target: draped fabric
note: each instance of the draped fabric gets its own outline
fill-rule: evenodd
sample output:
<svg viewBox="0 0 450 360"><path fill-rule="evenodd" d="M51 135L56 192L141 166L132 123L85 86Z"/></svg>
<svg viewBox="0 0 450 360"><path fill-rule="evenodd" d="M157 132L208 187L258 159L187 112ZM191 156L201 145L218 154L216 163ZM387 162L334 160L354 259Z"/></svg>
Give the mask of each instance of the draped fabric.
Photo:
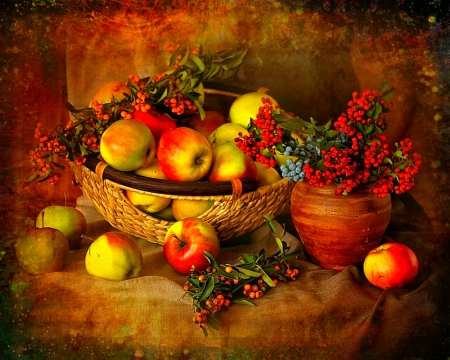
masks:
<svg viewBox="0 0 450 360"><path fill-rule="evenodd" d="M448 179L441 165L446 154L442 152L438 128L440 115L444 117L449 102L445 90L448 74L445 68L447 45L443 29L422 23L406 14L387 12L340 12L311 10L292 1L208 1L154 1L77 2L54 12L39 11L14 17L2 24L5 68L0 86L5 98L3 112L9 114L1 124L1 234L11 260L3 274L11 278L4 297L11 315L3 319L8 325L2 348L7 357L64 358L229 359L389 359L409 358L440 359L450 356L449 346L448 229ZM367 283L360 265L350 266L341 272L325 270L310 262L306 254L292 263L300 269L297 281L278 285L256 302L256 307L234 305L219 317L220 331L209 331L208 338L192 321L192 307L187 299L181 299L185 277L175 273L163 260L161 246L137 239L144 256L144 272L139 278L118 282L110 282L90 277L84 267L84 257L90 240L84 239L79 249L72 251L62 272L36 276L27 275L14 263L12 242L27 218L33 219L45 205L77 205L86 213L89 224L88 237L92 239L110 228L88 204L80 203L81 190L73 185L69 168L57 185L25 183L29 174L28 151L33 145L33 129L39 121L48 129L67 120L66 100L76 107L86 107L97 87L110 80L126 80L130 74L149 76L166 69L165 44L202 44L207 51L215 51L244 41L250 50L240 73L228 83L253 90L265 85L284 109L306 119L312 117L323 124L343 112L352 92L376 88L385 80L396 88L387 135L391 144L406 136L412 139L425 163L409 195L394 198L392 220L382 241L398 241L411 247L419 257L419 276L403 289L380 290ZM222 248L218 261L233 262L243 253L275 248L268 228L262 227ZM285 223L288 231L285 239L293 249L302 249L301 243L287 211L277 219L278 228Z"/></svg>

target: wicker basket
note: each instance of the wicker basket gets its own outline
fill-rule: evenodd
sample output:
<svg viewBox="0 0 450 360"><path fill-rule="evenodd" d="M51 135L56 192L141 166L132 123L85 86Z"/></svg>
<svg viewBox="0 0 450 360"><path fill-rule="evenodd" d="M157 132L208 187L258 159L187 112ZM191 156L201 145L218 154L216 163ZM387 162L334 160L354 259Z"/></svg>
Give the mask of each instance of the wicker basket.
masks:
<svg viewBox="0 0 450 360"><path fill-rule="evenodd" d="M132 190L143 194L154 195L175 199L202 200L213 200L213 206L199 217L209 223L214 227L221 242L225 242L248 233L264 223L263 214L272 218L280 214L288 203L292 184L284 178L273 184L263 186L258 188L255 181L249 180L213 183L204 181L192 182L179 182L146 178L131 173L119 172L97 158L88 158L84 166L71 166L76 181L82 188L83 192L105 219L115 228L141 238L147 239L149 242L163 244L166 231L174 223L156 218L134 206L125 195L125 190ZM208 91L221 97L225 96L236 97L235 93Z"/></svg>

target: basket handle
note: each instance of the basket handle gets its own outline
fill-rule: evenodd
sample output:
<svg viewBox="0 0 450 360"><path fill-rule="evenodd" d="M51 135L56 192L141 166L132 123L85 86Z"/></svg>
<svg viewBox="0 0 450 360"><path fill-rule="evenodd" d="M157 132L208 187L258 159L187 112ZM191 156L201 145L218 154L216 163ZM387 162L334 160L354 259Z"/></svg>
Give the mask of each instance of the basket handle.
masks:
<svg viewBox="0 0 450 360"><path fill-rule="evenodd" d="M234 183L231 181L211 182L203 181L176 181L156 179L149 178L137 175L132 172L123 172L114 169L103 160L93 156L87 156L84 166L91 171L95 173L101 182L108 180L113 182L120 186L155 193L171 195L206 196L217 196L232 195L236 198L245 193L256 191L258 187L257 181L253 179L242 179Z"/></svg>

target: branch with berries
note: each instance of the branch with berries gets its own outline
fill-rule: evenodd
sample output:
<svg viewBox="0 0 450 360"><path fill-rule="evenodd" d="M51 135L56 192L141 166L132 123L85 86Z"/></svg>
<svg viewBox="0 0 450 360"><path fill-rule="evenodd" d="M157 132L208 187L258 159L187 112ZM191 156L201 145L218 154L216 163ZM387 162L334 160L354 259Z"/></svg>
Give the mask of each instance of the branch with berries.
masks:
<svg viewBox="0 0 450 360"><path fill-rule="evenodd" d="M207 336L207 327L215 330L219 329L220 325L215 314L225 311L233 304L239 304L255 306L255 301L263 296L270 288L274 288L281 282L286 282L296 280L299 269L291 267L288 260L301 256L301 251L290 252L287 243L282 239L285 234L284 228L281 237L277 237L275 226L269 217L263 216L280 250L268 257L265 250L261 249L257 254L242 254L237 264L218 264L208 252L203 253L211 265L205 271L197 272L194 267L188 275L184 288L185 292L182 297L191 298L194 310L193 321L201 327Z"/></svg>
<svg viewBox="0 0 450 360"><path fill-rule="evenodd" d="M197 113L204 119L204 82L215 78L228 79L237 73L245 58L247 50L241 43L234 47L211 53L204 52L203 46L167 46L166 49L170 55L167 71L147 78L140 78L136 75L130 75L125 84L117 83L117 89L124 85L130 90L119 97L113 96L108 103L100 103L94 99L88 107L77 109L69 102L67 106L72 118L64 125L59 125L51 129L44 129L43 124L37 124L34 137L38 142L29 154L33 170L27 181L47 181L53 184L57 182L61 175L58 170L65 169L64 165L55 161L59 159L81 166L86 160L86 155L98 153L102 134L113 123L121 119L131 119L136 110L146 112L154 109L175 119L192 116Z"/></svg>
<svg viewBox="0 0 450 360"><path fill-rule="evenodd" d="M320 125L313 118L308 121L295 117L287 117L272 105L270 99L263 99L259 112L251 123L248 135L241 135L236 141L238 147L253 159L262 163L267 167L276 167L283 177L295 181L307 181L312 185L320 187L332 184L336 185L335 195L347 195L356 187L368 184L371 190L380 197L385 197L390 193L400 194L409 191L414 185L414 179L422 164L421 156L413 151L411 139L405 139L395 143L395 151L390 151L384 134L388 124L385 115L391 111L392 103L388 101L395 91L388 83L381 85L378 91L365 90L361 94L354 92L346 110L335 121ZM277 152L287 158L281 164L275 160Z"/></svg>

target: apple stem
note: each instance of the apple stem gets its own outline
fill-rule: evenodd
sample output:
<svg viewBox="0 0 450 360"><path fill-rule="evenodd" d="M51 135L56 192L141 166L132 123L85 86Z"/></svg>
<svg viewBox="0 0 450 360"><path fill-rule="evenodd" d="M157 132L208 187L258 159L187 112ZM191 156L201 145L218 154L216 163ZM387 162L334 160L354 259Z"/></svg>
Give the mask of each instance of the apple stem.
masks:
<svg viewBox="0 0 450 360"><path fill-rule="evenodd" d="M87 236L83 234L82 236L81 234L81 238L86 239L92 242L93 242L96 240L89 237L87 237Z"/></svg>

